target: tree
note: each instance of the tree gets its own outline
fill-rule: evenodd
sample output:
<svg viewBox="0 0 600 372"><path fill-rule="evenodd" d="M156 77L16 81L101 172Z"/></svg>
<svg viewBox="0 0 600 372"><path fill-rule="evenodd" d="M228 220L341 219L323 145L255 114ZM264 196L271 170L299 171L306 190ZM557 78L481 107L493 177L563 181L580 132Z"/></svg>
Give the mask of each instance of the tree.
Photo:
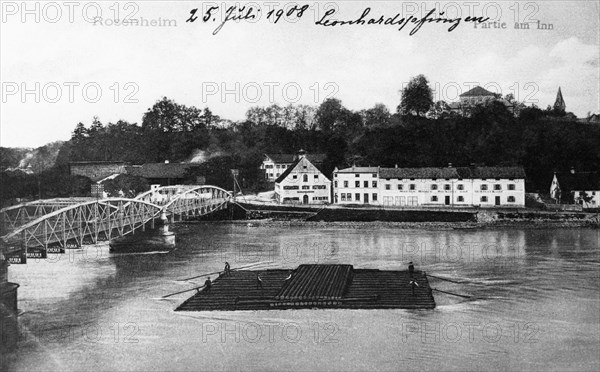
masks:
<svg viewBox="0 0 600 372"><path fill-rule="evenodd" d="M372 108L367 110L363 110L361 113L363 117L364 123L365 128L379 127L387 127L390 123L391 115L388 109L384 104L378 103Z"/></svg>
<svg viewBox="0 0 600 372"><path fill-rule="evenodd" d="M412 78L406 87L402 91L401 102L397 109L398 113L405 115L411 114L421 116L425 115L429 110L433 104L433 95L432 90L429 86L429 82L425 76L422 74Z"/></svg>

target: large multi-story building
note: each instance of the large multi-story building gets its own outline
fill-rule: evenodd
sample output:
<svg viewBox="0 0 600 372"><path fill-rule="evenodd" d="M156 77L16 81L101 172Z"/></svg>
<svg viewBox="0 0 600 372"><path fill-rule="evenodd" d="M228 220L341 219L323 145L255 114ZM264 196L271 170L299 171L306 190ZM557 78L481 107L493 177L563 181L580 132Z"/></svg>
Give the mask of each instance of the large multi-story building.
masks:
<svg viewBox="0 0 600 372"><path fill-rule="evenodd" d="M387 206L408 207L476 206L481 207L525 207L525 174L522 167L450 167L443 168L403 168L355 167L334 171L334 202L338 204L366 204Z"/></svg>
<svg viewBox="0 0 600 372"><path fill-rule="evenodd" d="M274 182L279 177L296 161L298 160L300 156L304 156L308 158L310 162L318 166L322 164L325 158L325 154L307 154L304 150L300 150L298 154L264 154L263 162L259 168L265 172L265 179L270 182Z"/></svg>
<svg viewBox="0 0 600 372"><path fill-rule="evenodd" d="M321 204L331 203L331 182L318 167L311 162L307 156L300 154L297 160L288 167L275 181L275 199L281 203Z"/></svg>
<svg viewBox="0 0 600 372"><path fill-rule="evenodd" d="M354 167L340 170L334 170L334 202L338 204L355 204L359 203L370 204L378 204L379 200L379 167Z"/></svg>

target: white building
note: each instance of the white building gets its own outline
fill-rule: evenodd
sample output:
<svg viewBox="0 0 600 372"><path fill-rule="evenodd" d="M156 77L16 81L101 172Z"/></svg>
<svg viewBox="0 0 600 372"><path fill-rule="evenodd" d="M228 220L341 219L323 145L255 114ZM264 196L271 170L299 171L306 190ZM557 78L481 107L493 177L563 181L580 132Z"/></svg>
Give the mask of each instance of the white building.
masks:
<svg viewBox="0 0 600 372"><path fill-rule="evenodd" d="M325 154L308 154L303 150L299 150L299 154L264 154L264 158L260 167L265 173L265 179L270 182L273 182L285 172L294 162L298 160L300 156L306 156L314 165L320 166L323 162L325 158Z"/></svg>
<svg viewBox="0 0 600 372"><path fill-rule="evenodd" d="M331 181L322 173L320 169L311 162L307 156L301 154L298 159L287 168L275 181L275 199L281 203L322 204L331 202Z"/></svg>
<svg viewBox="0 0 600 372"><path fill-rule="evenodd" d="M365 204L402 207L445 207L477 206L484 207L525 207L525 173L521 167L486 167L408 168L354 167L334 171L334 199L337 204Z"/></svg>
<svg viewBox="0 0 600 372"><path fill-rule="evenodd" d="M264 154L263 162L260 167L260 169L265 171L265 178L270 182L274 182L289 166L293 164L296 156L293 154Z"/></svg>
<svg viewBox="0 0 600 372"><path fill-rule="evenodd" d="M379 167L354 167L341 170L334 169L334 203L339 204L378 204L379 198Z"/></svg>
<svg viewBox="0 0 600 372"><path fill-rule="evenodd" d="M580 205L584 208L600 208L600 174L597 172L576 172L573 167L570 172L554 174L551 190L551 198L562 200L569 200L572 195L573 202Z"/></svg>

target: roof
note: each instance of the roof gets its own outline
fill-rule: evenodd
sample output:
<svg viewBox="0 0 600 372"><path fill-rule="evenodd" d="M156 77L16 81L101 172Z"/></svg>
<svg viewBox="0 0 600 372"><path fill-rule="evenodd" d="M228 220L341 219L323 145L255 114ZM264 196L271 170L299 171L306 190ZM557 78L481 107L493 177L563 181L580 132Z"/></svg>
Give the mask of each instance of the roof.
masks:
<svg viewBox="0 0 600 372"><path fill-rule="evenodd" d="M561 109L563 110L567 107L566 106L564 99L562 95L561 89L559 86L555 102L553 107L556 109Z"/></svg>
<svg viewBox="0 0 600 372"><path fill-rule="evenodd" d="M266 157L268 157L276 163L292 163L298 159L298 155L294 154L265 154ZM327 154L317 153L315 154L305 154L305 156L312 164L319 163L323 163Z"/></svg>
<svg viewBox="0 0 600 372"><path fill-rule="evenodd" d="M281 182L289 175L302 159L303 158L299 158L292 163L275 181L275 183L279 183ZM324 171L323 171L322 167L317 164L315 164L307 157L306 156L306 160L314 166L320 172L328 179L330 178L326 176Z"/></svg>
<svg viewBox="0 0 600 372"><path fill-rule="evenodd" d="M295 159L296 155L294 154L266 154L264 155L269 158L274 161L272 162L279 163L292 163Z"/></svg>
<svg viewBox="0 0 600 372"><path fill-rule="evenodd" d="M318 153L316 154L306 154L305 156L313 165L316 163L323 163L326 157L326 154L322 154Z"/></svg>
<svg viewBox="0 0 600 372"><path fill-rule="evenodd" d="M338 171L337 173L378 173L379 171L379 167L349 167L351 168L346 168Z"/></svg>
<svg viewBox="0 0 600 372"><path fill-rule="evenodd" d="M419 179L491 179L495 178L510 179L525 179L525 173L522 167L449 167L439 168L430 167L426 168L380 168L380 178Z"/></svg>
<svg viewBox="0 0 600 372"><path fill-rule="evenodd" d="M462 94L460 94L460 97L464 97L483 96L495 96L495 93L489 91L479 86L473 88L466 92Z"/></svg>
<svg viewBox="0 0 600 372"><path fill-rule="evenodd" d="M292 171L295 167L300 161L300 159L298 159L289 166L275 181L275 183L279 183L283 181Z"/></svg>
<svg viewBox="0 0 600 372"><path fill-rule="evenodd" d="M127 174L145 178L183 178L188 169L200 166L200 164L192 163L147 163L140 166L132 166L127 168Z"/></svg>
<svg viewBox="0 0 600 372"><path fill-rule="evenodd" d="M593 190L600 190L600 173L596 172L578 172L574 173L566 172L564 173L557 173L557 176L560 188L566 190L576 190L580 191Z"/></svg>

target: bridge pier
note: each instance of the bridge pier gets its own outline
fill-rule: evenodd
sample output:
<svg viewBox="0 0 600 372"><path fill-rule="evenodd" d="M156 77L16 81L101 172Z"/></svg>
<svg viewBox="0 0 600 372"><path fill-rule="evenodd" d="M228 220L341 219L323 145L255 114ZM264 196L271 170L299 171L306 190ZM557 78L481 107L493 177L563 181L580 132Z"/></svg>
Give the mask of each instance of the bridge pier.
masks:
<svg viewBox="0 0 600 372"><path fill-rule="evenodd" d="M8 269L9 263L1 251L0 252L0 352L4 353L15 348L18 340L17 295L18 284L8 282Z"/></svg>

